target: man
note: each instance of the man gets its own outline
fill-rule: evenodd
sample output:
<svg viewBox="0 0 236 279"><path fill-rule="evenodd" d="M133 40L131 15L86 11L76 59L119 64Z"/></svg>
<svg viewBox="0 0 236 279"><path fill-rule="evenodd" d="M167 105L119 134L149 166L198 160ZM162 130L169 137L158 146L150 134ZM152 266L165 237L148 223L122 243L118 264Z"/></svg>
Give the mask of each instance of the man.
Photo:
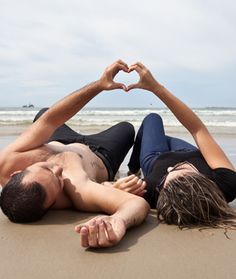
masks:
<svg viewBox="0 0 236 279"><path fill-rule="evenodd" d="M149 207L145 200L140 197L100 184L107 180L112 180L122 161L133 143L134 133L132 125L125 122L119 124L97 135L83 136L76 133L64 124L95 96L104 90L111 90L120 88L126 90L123 84L115 83L113 79L120 70L128 72L128 67L123 61L119 60L107 68L99 80L69 95L52 106L49 110L41 112L36 118L37 120L22 134L12 143L5 148L0 154L0 182L3 186L1 197L1 206L3 211L12 222L31 222L39 219L51 208L60 209L72 207L78 210L90 212L105 212L111 216L101 216L94 218L83 225L76 227L76 231L81 234L81 246L86 247L108 247L116 244L122 239L128 227L140 224L148 213ZM133 187L142 195L145 184L132 175L125 181Z"/></svg>

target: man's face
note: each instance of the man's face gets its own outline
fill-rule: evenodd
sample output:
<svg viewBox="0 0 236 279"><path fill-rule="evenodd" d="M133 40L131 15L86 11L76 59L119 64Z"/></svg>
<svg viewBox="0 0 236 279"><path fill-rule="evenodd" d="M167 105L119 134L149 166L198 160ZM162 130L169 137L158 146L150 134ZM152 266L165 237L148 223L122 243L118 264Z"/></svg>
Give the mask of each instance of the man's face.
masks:
<svg viewBox="0 0 236 279"><path fill-rule="evenodd" d="M48 208L54 204L55 202L60 193L63 191L64 183L62 176L62 174L63 168L60 166L54 163L44 162L38 162L25 169L27 171L25 176L24 177L22 182L25 183L36 182L42 185L46 192L46 199L44 203L44 208Z"/></svg>

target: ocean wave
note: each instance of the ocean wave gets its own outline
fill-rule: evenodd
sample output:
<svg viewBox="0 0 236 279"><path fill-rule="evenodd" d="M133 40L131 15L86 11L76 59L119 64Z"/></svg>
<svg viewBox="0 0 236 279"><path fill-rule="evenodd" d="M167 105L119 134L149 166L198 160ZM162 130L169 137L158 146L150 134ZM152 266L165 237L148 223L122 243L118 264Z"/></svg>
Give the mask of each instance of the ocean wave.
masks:
<svg viewBox="0 0 236 279"><path fill-rule="evenodd" d="M116 119L112 120L106 119L93 119L89 120L80 120L82 121L71 120L67 122L68 125L77 126L102 126L106 125L107 126L112 126L124 120L120 119ZM236 122L218 122L206 121L204 122L207 127L227 127L236 128ZM33 122L29 120L24 120L4 121L0 120L0 126L10 126L29 125ZM164 125L167 127L178 127L182 126L179 122L175 121L164 121ZM135 126L140 126L142 121L140 120L131 119L127 119L127 121L131 123Z"/></svg>
<svg viewBox="0 0 236 279"><path fill-rule="evenodd" d="M0 116L5 115L37 115L35 114L39 111L23 111L18 110L14 111L0 111Z"/></svg>
<svg viewBox="0 0 236 279"><path fill-rule="evenodd" d="M80 121L72 120L68 121L68 125L79 126L102 126L106 125L107 126L111 126L116 124L121 121L117 119L112 120L106 119L100 120L102 119L92 119L88 120L88 118L86 121L82 120ZM208 127L236 127L236 122L218 122L208 121L204 124ZM163 122L166 127L181 127L182 125L181 123L176 120L170 121L172 120L168 120ZM140 126L142 121L143 120L132 119L126 120L131 123L135 126Z"/></svg>
<svg viewBox="0 0 236 279"><path fill-rule="evenodd" d="M164 109L152 110L148 109L144 110L140 110L136 109L138 110L90 110L92 111L88 110L80 111L78 115L93 116L104 116L115 115L113 116L120 115L132 116L141 115L139 116L150 114L148 113L155 112L160 114L164 114L168 113L168 111Z"/></svg>
<svg viewBox="0 0 236 279"><path fill-rule="evenodd" d="M236 110L219 110L221 111L215 110L202 110L198 109L200 110L194 110L194 112L200 116L202 115L203 116L207 115L208 116L236 116Z"/></svg>
<svg viewBox="0 0 236 279"><path fill-rule="evenodd" d="M24 125L28 125L32 123L32 121L28 120L23 120L11 121L7 120L9 121L0 120L0 125L3 126L13 126Z"/></svg>
<svg viewBox="0 0 236 279"><path fill-rule="evenodd" d="M110 109L95 108L93 109L87 108L82 110L67 122L69 125L84 126L110 126L122 121L126 121L131 122L134 126L139 126L144 117L150 113L153 112L160 114L163 118L165 126L170 127L178 127L182 125L180 124L169 110L165 108L143 109L130 108ZM195 108L194 110L197 114L207 126L212 127L229 127L236 128L236 109L228 108L217 109L213 108ZM26 125L31 124L33 120L39 109L28 110L27 109L0 109L0 126L9 126Z"/></svg>

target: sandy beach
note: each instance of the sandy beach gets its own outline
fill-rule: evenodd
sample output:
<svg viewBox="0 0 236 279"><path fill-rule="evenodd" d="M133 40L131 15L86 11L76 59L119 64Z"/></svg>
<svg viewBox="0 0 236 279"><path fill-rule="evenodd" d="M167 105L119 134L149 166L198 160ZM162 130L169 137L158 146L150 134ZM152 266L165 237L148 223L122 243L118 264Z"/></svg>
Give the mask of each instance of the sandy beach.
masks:
<svg viewBox="0 0 236 279"><path fill-rule="evenodd" d="M0 245L1 249L0 264L0 279L22 278L27 279L74 278L131 278L157 278L161 279L176 278L232 279L236 277L235 261L236 257L236 231L228 231L227 238L223 230L218 230L209 229L201 231L196 229L180 231L176 226L157 225L155 214L155 209L151 212L145 222L139 227L130 230L120 244L115 247L107 249L85 249L80 246L79 235L74 232L74 226L85 221L95 215L66 210L62 211L50 211L40 222L24 225L10 223L2 213L0 213ZM231 160L236 166L235 136L230 133L215 134L217 140ZM19 131L9 128L0 134L0 150L16 137ZM120 169L120 176L124 176L127 171L127 157ZM231 204L236 209L236 201ZM191 138L185 134L186 139Z"/></svg>
<svg viewBox="0 0 236 279"><path fill-rule="evenodd" d="M151 114L149 120L144 122L149 134L146 144L154 138L156 122L160 130L162 121L166 135L181 138L193 144L194 140L187 132L182 123L192 132L209 157L211 167L218 164L217 154L222 154L211 140L204 140L200 122L194 116L199 117L221 147L236 169L236 91L235 87L236 71L236 0L226 1L174 1L115 1L44 0L40 1L20 0L0 1L0 159L0 204L3 199L1 184L5 184L8 176L36 160L50 157L49 163L31 167L24 182L33 182L30 194L42 192L36 185L35 180L45 186L46 194L45 206L66 207L71 204L80 209L99 209L103 200L104 210L113 211L117 203L122 205L119 214L135 211L134 198L126 209L125 197L114 191L116 196L101 190L102 186L95 187L91 180L102 180L106 171L100 160L107 166L112 159L114 168L122 150L115 150L113 158L102 152L104 147L100 142L101 137L90 137L92 149L101 159L94 157L87 148L80 146L78 156L68 153L76 150L75 146L68 148L69 152L60 156L56 152L64 149L61 145L51 145L52 153L46 147L35 151L32 146L41 144L54 128L64 123L80 134L87 135L98 133L119 123L128 122L134 126L136 133L146 117ZM154 208L140 226L129 229L118 245L110 248L94 249L81 247L79 234L75 232L75 226L82 224L101 214L81 212L77 210L49 210L38 223L14 224L5 216L0 207L0 279L236 279L236 229L180 229L175 225L158 224ZM223 184L225 196L236 186L236 178L232 172L221 169L214 172L214 180ZM129 139L120 144L119 137L132 133L132 128L122 124L120 129L115 129L111 140L104 136L104 143L109 149L118 142L121 148L129 146ZM185 159L183 155L184 164L179 164L167 178L174 177L177 171L191 170L191 165L201 172L209 172L195 156ZM177 194L169 188L169 198L177 197L179 204L192 203L204 194L200 186L198 197L194 197L195 188L186 195L181 189ZM21 140L21 144L16 144L8 149L18 151L1 154L2 150L16 139L46 108L51 108ZM120 166L115 179L127 176L131 149ZM166 159L166 165L156 166L159 176L176 160L175 156L163 156L158 163ZM18 193L14 184L12 190L29 213L33 212L30 202ZM7 206L17 208L17 201L8 199ZM209 206L205 205L196 207L207 215ZM235 198L229 205L236 211L236 187ZM141 209L127 223L138 220L138 213L145 209ZM164 179L153 183L164 187ZM73 134L68 133L68 138L60 140L74 140ZM155 196L153 191L147 191L147 198ZM88 170L87 175L80 172L83 166ZM154 179L152 173L148 179L152 185ZM85 137L78 137L84 143L88 143ZM37 198L31 202L37 207ZM163 208L167 204L163 197ZM153 114L160 116L159 121ZM177 209L177 203L171 203Z"/></svg>

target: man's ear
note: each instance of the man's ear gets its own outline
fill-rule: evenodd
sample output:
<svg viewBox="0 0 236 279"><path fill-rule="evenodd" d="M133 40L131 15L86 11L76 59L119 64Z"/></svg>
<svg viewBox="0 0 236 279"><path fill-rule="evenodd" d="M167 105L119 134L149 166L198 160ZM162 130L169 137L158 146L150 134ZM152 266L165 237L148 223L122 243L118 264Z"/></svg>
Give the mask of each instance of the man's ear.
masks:
<svg viewBox="0 0 236 279"><path fill-rule="evenodd" d="M10 174L10 178L11 177L16 174L22 172L22 170L17 170L19 171L14 171L14 172Z"/></svg>

